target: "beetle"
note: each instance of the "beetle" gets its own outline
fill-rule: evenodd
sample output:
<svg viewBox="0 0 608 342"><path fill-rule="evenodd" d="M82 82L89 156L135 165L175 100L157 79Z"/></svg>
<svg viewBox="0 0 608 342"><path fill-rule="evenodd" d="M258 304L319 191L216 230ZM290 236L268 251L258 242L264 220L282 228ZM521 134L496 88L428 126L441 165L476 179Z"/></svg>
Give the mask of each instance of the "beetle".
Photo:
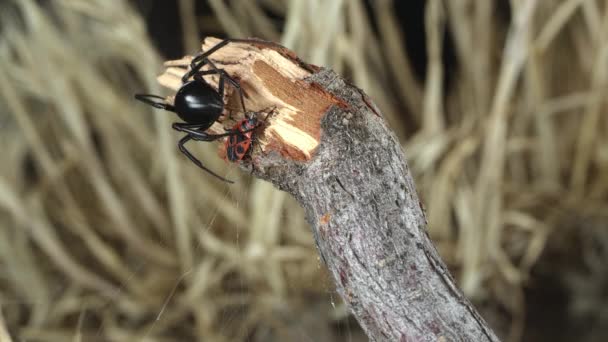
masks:
<svg viewBox="0 0 608 342"><path fill-rule="evenodd" d="M254 130L258 125L258 120L254 117L244 119L239 122L230 130L227 132L234 132L235 134L229 136L225 143L226 157L229 161L234 162L242 160L246 156L250 149L253 138Z"/></svg>
<svg viewBox="0 0 608 342"><path fill-rule="evenodd" d="M207 51L201 53L192 59L189 71L184 74L181 86L175 95L174 104L167 103L163 97L151 94L135 94L136 99L154 107L175 113L183 122L172 123L172 128L187 134L179 140L178 147L181 152L200 168L221 180L231 183L233 182L217 174L206 167L195 157L189 152L185 145L189 140L202 141L214 141L225 137L234 138L240 137L250 133L255 128L245 124L246 129L230 130L222 134L211 134L204 132L209 128L219 119L224 109L224 90L226 81L239 93L243 113L247 113L245 106L243 92L238 81L229 76L224 69L219 69L208 57L222 47L228 44L232 40L224 40ZM219 75L218 90L214 88L202 77L206 75ZM200 70L205 65L209 66L210 70ZM252 140L248 140L249 145Z"/></svg>
<svg viewBox="0 0 608 342"><path fill-rule="evenodd" d="M228 161L235 162L243 160L244 158L249 152L254 139L255 129L261 125L259 121L255 115L259 115L259 112L249 112L245 114L246 118L240 121L231 129L226 131L232 133L225 142L225 152L224 159L228 159ZM262 122L267 122L269 117L275 113L277 106L266 108L266 114Z"/></svg>

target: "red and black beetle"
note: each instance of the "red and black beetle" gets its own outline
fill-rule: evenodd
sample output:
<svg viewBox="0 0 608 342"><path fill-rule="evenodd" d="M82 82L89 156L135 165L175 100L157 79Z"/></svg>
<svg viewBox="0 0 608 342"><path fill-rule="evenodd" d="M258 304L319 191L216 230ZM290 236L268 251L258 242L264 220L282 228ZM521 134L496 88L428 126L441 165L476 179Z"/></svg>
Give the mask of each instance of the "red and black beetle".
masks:
<svg viewBox="0 0 608 342"><path fill-rule="evenodd" d="M258 124L258 120L254 117L239 121L232 129L226 132L232 133L225 142L226 150L226 157L229 161L234 162L242 160L246 156L250 149L253 140L254 130Z"/></svg>

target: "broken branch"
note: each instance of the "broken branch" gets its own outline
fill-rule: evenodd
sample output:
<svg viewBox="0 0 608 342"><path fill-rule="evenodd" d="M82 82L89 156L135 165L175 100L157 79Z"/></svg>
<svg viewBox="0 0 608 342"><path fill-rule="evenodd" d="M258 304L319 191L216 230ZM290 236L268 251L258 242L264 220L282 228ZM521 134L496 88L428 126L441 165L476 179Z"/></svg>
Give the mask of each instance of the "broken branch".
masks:
<svg viewBox="0 0 608 342"><path fill-rule="evenodd" d="M304 63L292 52L278 45L257 40L236 40L209 56L212 62L241 83L248 111L263 112L274 109L261 131L256 133L256 142L249 161L255 174L294 196L305 209L321 256L333 277L338 291L370 338L375 341L499 341L495 335L457 287L426 233L426 219L400 144L387 126L375 105L362 91L331 71ZM167 62L167 71L158 78L160 83L176 91L181 85L181 76L186 72L192 57ZM212 127L211 132L221 132L225 123L240 119L227 109L223 123ZM208 37L202 46L205 52L220 41ZM236 108L236 96L230 96L226 108ZM217 86L217 76L208 76L208 82Z"/></svg>

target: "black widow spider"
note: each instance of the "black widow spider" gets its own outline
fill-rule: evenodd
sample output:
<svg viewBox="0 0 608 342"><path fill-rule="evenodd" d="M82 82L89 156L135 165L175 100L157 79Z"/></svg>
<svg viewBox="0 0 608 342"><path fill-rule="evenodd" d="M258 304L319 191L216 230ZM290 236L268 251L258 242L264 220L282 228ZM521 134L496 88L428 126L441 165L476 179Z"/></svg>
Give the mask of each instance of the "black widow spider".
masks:
<svg viewBox="0 0 608 342"><path fill-rule="evenodd" d="M257 126L246 131L231 130L222 134L211 134L204 132L218 120L224 109L224 88L226 80L238 91L244 114L249 114L245 107L243 93L239 83L228 75L225 70L217 68L214 63L208 59L210 55L234 40L226 39L216 45L207 51L201 53L192 60L189 71L182 78L182 85L176 93L173 105L166 103L161 96L149 94L136 94L135 98L156 108L176 113L184 122L171 124L173 129L188 134L179 140L178 149L199 167L219 179L229 183L233 182L217 174L206 167L188 151L184 144L191 140L202 141L214 141L225 137L241 135L255 129ZM203 75L219 75L218 91L204 80ZM207 64L211 69L202 71L201 68Z"/></svg>

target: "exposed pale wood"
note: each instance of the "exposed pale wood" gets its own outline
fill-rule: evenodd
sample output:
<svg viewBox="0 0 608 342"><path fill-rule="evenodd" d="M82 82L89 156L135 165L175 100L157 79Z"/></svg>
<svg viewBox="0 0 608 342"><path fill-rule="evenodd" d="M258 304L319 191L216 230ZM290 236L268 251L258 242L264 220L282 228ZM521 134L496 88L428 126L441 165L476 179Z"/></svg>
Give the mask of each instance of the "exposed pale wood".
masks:
<svg viewBox="0 0 608 342"><path fill-rule="evenodd" d="M2 313L1 309L0 311L0 342L11 342L13 341L6 327L6 326Z"/></svg>

